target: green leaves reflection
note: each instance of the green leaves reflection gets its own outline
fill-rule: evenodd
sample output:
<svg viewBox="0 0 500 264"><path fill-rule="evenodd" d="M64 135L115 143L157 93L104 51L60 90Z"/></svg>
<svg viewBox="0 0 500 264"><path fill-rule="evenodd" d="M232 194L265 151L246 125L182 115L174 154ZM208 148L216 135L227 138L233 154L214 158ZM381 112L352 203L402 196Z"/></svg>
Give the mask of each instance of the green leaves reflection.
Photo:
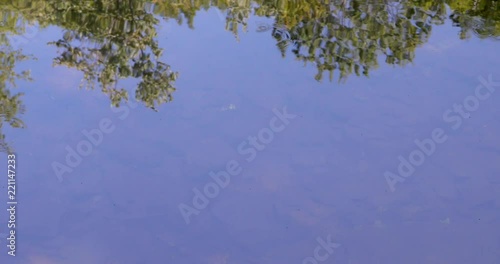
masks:
<svg viewBox="0 0 500 264"><path fill-rule="evenodd" d="M30 71L18 71L16 68L17 63L30 59L32 59L32 57L23 53L21 49L11 44L11 37L25 33L25 23L19 23L20 15L7 9L0 13L0 152L4 152L9 153L13 151L7 142L4 132L4 125L7 124L14 128L22 128L25 126L20 117L25 111L25 107L22 102L23 93L15 93L11 90L16 87L16 81L19 80L31 81Z"/></svg>
<svg viewBox="0 0 500 264"><path fill-rule="evenodd" d="M114 106L119 106L120 102L128 99L128 93L126 89L120 86L119 79L135 78L140 80L135 91L136 99L153 109L158 105L172 100L172 94L175 90L173 85L178 75L170 70L170 66L159 60L163 51L158 45L156 27L158 19L147 9L151 9L151 4L139 1L116 1L104 0L83 4L79 1L67 2L63 5L57 5L58 1L54 1L48 8L53 14L50 20L44 22L44 23L58 26L65 29L64 35L60 40L49 43L56 46L62 50L61 55L54 59L54 64L78 69L84 76L82 87L94 89L96 84L100 85L101 91L109 96Z"/></svg>

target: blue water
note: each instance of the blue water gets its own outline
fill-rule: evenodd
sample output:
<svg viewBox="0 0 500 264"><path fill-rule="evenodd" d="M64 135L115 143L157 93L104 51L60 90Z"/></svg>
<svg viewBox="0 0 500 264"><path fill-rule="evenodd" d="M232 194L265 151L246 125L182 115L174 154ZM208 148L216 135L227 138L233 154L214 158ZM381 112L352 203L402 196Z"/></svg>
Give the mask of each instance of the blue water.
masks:
<svg viewBox="0 0 500 264"><path fill-rule="evenodd" d="M467 40L458 39L459 30L448 21L443 25L435 26L428 41L416 49L414 62L404 67L386 65L382 60L368 77L351 75L343 83L315 80L316 68L295 60L292 55L282 58L269 31L257 32L258 23L270 23L268 18L250 17L247 32L240 32L239 41L229 32L215 10L197 13L194 30L170 20L160 20L157 40L165 52L163 57L179 75L173 101L160 106L154 111L132 98L117 109L112 108L108 97L98 90L77 89L82 75L75 69L51 66L58 49L46 43L62 36L62 29L57 27L42 28L21 48L39 60L19 63L19 68L31 68L33 82L19 82L15 92L23 92L25 129L14 129L5 125L3 130L17 157L17 257L9 256L5 245L0 252L1 263L388 263L500 263L500 139L500 89L490 92L465 118L453 112L454 121L445 121L442 114L475 93L482 77L500 82L498 41L473 37ZM413 141L430 139L435 128L443 132L444 143L433 143L436 149L409 176L391 186L385 178L387 170L397 175L401 156L406 159L418 148ZM68 147L75 150L80 142L89 141L82 131L98 130L104 121L109 131L76 166L58 177L53 163L67 164ZM217 187L213 198L197 199L193 187L203 192L205 185L216 186L209 172L234 171L224 188ZM8 215L6 210L0 210L0 231L6 244ZM0 195L3 205L7 202L6 179L0 181L4 194ZM275 114L286 109L290 117L284 121ZM260 136L268 143L251 144L251 138ZM135 81L121 82L132 92ZM320 247L326 241L331 239L329 248ZM193 204L193 197L202 205L198 208ZM8 164L6 153L1 163ZM461 121L457 130L451 127Z"/></svg>

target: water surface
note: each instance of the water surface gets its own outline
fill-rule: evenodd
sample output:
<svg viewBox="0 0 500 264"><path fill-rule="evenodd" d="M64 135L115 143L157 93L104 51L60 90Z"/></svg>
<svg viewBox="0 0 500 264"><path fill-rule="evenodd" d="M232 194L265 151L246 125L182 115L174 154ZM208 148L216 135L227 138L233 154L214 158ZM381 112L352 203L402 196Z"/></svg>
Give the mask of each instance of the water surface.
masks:
<svg viewBox="0 0 500 264"><path fill-rule="evenodd" d="M500 87L499 11L496 1L453 1L398 2L358 1L257 1L253 2L167 1L101 1L94 2L22 1L17 5L2 3L1 47L2 61L1 106L3 163L7 165L7 155L14 152L17 158L17 200L16 257L7 255L8 211L0 212L0 231L4 245L0 255L1 263L246 263L500 263L500 161L500 95L481 86L481 78L494 80L491 87ZM418 147L414 140L430 139L437 128L446 139L432 150L407 178L398 174L399 156L407 160ZM210 198L193 201L196 191L215 184L212 173L231 170L235 175ZM454 111L454 104L472 103L476 97L478 104L462 116ZM85 146L92 148L79 159L67 158L72 151L85 150ZM7 177L2 182L2 203L7 207ZM277 118L286 109L290 119ZM25 70L32 72L26 76L14 76ZM102 133L91 141L88 133ZM331 239L328 250L320 246Z"/></svg>

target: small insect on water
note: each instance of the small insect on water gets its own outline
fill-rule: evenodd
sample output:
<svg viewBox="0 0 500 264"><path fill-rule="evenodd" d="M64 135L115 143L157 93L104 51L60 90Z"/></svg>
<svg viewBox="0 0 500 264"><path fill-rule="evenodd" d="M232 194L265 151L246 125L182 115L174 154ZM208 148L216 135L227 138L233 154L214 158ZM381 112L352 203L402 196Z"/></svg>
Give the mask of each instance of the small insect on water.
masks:
<svg viewBox="0 0 500 264"><path fill-rule="evenodd" d="M259 33L268 31L272 29L273 27L273 26L267 23L263 22L258 22L257 25L258 23L257 27L256 32L260 32Z"/></svg>

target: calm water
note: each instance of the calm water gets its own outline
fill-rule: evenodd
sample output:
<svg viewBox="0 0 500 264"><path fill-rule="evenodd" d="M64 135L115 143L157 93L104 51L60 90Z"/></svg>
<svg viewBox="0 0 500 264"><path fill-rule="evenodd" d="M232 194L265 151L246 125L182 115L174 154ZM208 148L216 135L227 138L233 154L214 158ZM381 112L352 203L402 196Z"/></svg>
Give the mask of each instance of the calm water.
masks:
<svg viewBox="0 0 500 264"><path fill-rule="evenodd" d="M21 1L17 6L2 0L0 41L2 58L0 107L3 178L0 182L2 207L9 208L8 201L15 200L15 228L9 228L10 211L0 210L1 263L97 263L205 263L209 264L324 263L440 263L500 263L500 52L500 10L496 1L431 1L408 2L342 1L325 4L315 1L272 1L212 3L208 1L165 1L154 4L144 1L77 1L73 3L54 1ZM15 155L15 199L8 199L8 154ZM31 77L18 75L29 69ZM15 240L8 237L15 230Z"/></svg>

